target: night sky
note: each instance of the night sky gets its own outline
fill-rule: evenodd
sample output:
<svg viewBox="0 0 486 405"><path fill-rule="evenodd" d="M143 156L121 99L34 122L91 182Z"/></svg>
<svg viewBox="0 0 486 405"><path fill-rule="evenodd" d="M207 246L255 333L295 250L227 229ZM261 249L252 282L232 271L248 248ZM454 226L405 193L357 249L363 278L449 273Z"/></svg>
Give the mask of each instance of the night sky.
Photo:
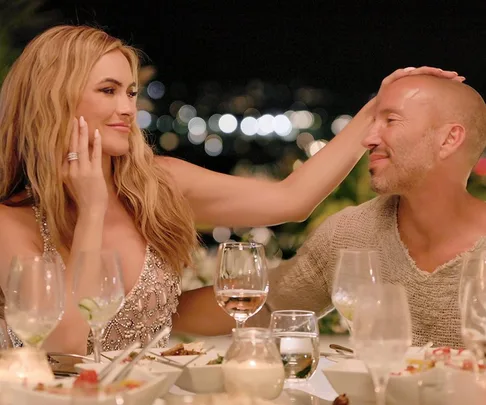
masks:
<svg viewBox="0 0 486 405"><path fill-rule="evenodd" d="M470 84L484 94L486 90L486 1L473 2L481 5L469 6L467 0L454 8L460 2L368 1L361 0L279 1L262 0L258 2L197 0L159 1L53 0L45 2L45 8L57 8L60 12L56 22L97 24L144 50L158 68L160 78L164 81L180 80L190 84L210 79L239 84L252 77L284 83L297 79L341 93L351 95L373 92L385 75L397 68L427 64L457 71L466 76Z"/></svg>

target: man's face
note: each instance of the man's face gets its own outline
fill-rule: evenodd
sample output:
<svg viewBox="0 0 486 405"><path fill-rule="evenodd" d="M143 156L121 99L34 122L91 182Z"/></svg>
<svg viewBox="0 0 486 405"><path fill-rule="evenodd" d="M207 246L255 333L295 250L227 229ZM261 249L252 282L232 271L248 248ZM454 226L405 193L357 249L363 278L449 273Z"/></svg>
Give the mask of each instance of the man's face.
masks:
<svg viewBox="0 0 486 405"><path fill-rule="evenodd" d="M432 168L437 158L438 147L433 127L435 116L430 89L420 85L419 81L403 79L388 86L378 94L375 121L368 137L364 139L363 145L370 150L369 170L371 175L371 186L374 191L381 194L403 194L420 185L426 175Z"/></svg>

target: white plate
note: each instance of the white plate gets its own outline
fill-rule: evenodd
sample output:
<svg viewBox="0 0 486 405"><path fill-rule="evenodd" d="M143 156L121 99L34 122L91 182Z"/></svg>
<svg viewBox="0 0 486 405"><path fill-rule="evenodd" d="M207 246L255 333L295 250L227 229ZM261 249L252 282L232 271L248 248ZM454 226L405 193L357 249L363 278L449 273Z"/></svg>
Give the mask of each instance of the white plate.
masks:
<svg viewBox="0 0 486 405"><path fill-rule="evenodd" d="M208 362L218 357L218 354L224 356L225 352L218 351L213 349L206 354L197 359L191 363L183 370L182 374L176 382L176 385L180 388L184 390L196 393L219 393L224 391L223 380L223 376L221 364L213 365L207 365ZM175 357L170 358L175 359Z"/></svg>
<svg viewBox="0 0 486 405"><path fill-rule="evenodd" d="M168 385L168 374L155 375L139 367L134 367L128 378L146 382L140 387L127 391L127 397L131 403L140 404L152 404L156 398L160 397L166 394L172 384ZM71 395L66 395L35 391L33 390L34 384L27 387L13 384L8 386L8 392L2 394L7 394L6 403L15 403L15 405L69 405L73 404ZM107 396L96 398L89 397L75 402L85 405L112 405L114 402L114 396L107 395ZM107 365L105 364L80 364L79 367L85 369L94 369L99 372ZM69 387L73 382L75 378L69 378L57 381L62 382L64 386Z"/></svg>

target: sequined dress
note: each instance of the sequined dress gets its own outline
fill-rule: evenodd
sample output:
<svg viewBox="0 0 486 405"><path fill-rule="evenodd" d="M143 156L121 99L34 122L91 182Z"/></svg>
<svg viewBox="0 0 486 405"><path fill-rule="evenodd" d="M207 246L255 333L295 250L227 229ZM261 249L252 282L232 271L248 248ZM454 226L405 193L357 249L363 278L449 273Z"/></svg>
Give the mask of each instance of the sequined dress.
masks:
<svg viewBox="0 0 486 405"><path fill-rule="evenodd" d="M150 245L147 245L143 267L140 276L132 290L126 295L124 305L104 329L102 335L102 351L110 351L123 349L133 342L139 340L144 344L150 340L153 335L163 327L167 326L172 327L172 316L176 311L178 304L178 297L181 293L180 284L180 277L173 271L167 265ZM39 224L44 246L44 254L58 254L51 240L49 229L46 221L37 208L33 206L36 218ZM22 342L9 327L9 334L15 347L21 346ZM158 347L163 347L167 345L169 336L159 341ZM92 351L91 333L88 339L88 352Z"/></svg>

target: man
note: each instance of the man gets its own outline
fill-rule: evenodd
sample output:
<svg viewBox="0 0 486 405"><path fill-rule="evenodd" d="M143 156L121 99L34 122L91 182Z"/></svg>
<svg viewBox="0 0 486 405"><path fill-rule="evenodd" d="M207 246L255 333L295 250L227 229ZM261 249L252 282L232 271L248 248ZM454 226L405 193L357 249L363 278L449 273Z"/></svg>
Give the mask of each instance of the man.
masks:
<svg viewBox="0 0 486 405"><path fill-rule="evenodd" d="M260 323L271 310L293 308L315 310L320 316L332 309L331 295L333 276L340 248L371 248L379 251L382 278L386 282L403 285L406 289L412 318L413 345L422 345L431 340L435 345L462 346L458 300L462 255L466 252L486 248L486 204L470 195L466 189L466 183L472 169L486 146L486 104L475 90L459 81L425 75L405 76L383 87L377 95L373 125L363 143L370 152L369 167L372 187L380 196L357 207L350 207L328 218L307 240L294 258L283 264L271 274L270 293L266 307L258 316Z"/></svg>

